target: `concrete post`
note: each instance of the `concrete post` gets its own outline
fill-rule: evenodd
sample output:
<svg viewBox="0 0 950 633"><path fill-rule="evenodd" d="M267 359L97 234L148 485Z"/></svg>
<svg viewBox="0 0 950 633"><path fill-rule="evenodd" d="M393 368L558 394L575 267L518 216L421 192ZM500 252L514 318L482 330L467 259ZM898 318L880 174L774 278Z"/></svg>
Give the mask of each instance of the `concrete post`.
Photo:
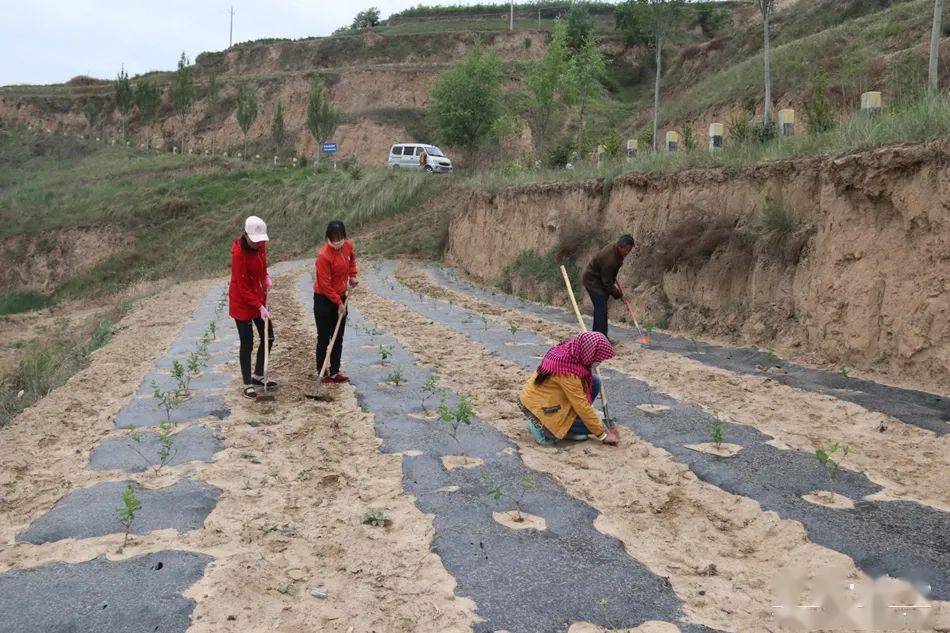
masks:
<svg viewBox="0 0 950 633"><path fill-rule="evenodd" d="M862 94L861 97L861 113L867 116L875 116L881 113L882 107L882 96L880 91L870 91Z"/></svg>
<svg viewBox="0 0 950 633"><path fill-rule="evenodd" d="M708 132L709 140L709 151L720 149L724 146L724 125L721 123L710 123Z"/></svg>
<svg viewBox="0 0 950 633"><path fill-rule="evenodd" d="M628 160L632 160L636 157L638 148L638 143L637 139L628 139L626 143L626 155Z"/></svg>
<svg viewBox="0 0 950 633"><path fill-rule="evenodd" d="M778 129L780 136L786 137L794 136L795 132L795 113L793 109L783 109L778 112Z"/></svg>
<svg viewBox="0 0 950 633"><path fill-rule="evenodd" d="M680 136L678 132L670 130L666 132L665 139L665 147L667 152L673 153L678 151L678 147L680 140Z"/></svg>

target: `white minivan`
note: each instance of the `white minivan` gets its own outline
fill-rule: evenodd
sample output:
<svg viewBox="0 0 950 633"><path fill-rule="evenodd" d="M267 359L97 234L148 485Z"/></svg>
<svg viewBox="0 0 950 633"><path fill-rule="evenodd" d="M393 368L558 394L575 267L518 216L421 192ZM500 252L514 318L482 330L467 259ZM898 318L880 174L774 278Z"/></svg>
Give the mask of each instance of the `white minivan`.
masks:
<svg viewBox="0 0 950 633"><path fill-rule="evenodd" d="M426 161L425 170L429 172L442 173L448 173L452 171L452 163L437 146L417 143L398 143L391 146L388 161L389 168L394 168L418 170L424 169L420 161L421 152L426 152Z"/></svg>

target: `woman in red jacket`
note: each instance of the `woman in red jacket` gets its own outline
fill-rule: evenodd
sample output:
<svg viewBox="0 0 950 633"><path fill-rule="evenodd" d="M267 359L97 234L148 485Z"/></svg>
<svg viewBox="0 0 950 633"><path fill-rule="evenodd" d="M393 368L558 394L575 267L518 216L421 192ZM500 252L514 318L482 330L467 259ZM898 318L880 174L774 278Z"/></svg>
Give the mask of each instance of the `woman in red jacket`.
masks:
<svg viewBox="0 0 950 633"><path fill-rule="evenodd" d="M251 355L254 342L253 329L256 325L260 342L264 339L265 318L268 323L268 345L272 346L274 338L272 321L266 307L267 289L271 287L272 281L267 271L266 243L268 239L265 222L257 216L249 216L245 223L245 230L241 237L235 240L232 247L231 274L229 289L229 313L236 323L240 340L239 357L243 382L243 396L252 399L257 397L256 388L264 386L264 346L260 344L257 351L254 373L251 372ZM269 382L268 386L275 387L277 383Z"/></svg>
<svg viewBox="0 0 950 633"><path fill-rule="evenodd" d="M357 271L353 245L347 238L345 226L341 221L335 220L328 223L325 235L326 241L317 254L315 263L316 277L313 288L314 294L314 314L317 330L316 364L318 373L322 369L337 320L341 318L339 329L333 348L330 352L330 361L328 373L323 379L323 383L343 383L349 381L348 377L340 373L341 353L346 321L346 300L348 290L357 285L356 275Z"/></svg>

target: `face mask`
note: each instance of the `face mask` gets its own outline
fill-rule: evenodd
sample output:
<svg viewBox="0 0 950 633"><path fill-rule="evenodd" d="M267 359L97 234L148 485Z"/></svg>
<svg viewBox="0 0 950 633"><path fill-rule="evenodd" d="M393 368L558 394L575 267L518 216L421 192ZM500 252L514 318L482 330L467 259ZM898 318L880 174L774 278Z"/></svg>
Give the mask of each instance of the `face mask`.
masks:
<svg viewBox="0 0 950 633"><path fill-rule="evenodd" d="M331 246L332 247L337 250L341 249L345 242L345 240L340 240L338 241L331 241L329 242Z"/></svg>

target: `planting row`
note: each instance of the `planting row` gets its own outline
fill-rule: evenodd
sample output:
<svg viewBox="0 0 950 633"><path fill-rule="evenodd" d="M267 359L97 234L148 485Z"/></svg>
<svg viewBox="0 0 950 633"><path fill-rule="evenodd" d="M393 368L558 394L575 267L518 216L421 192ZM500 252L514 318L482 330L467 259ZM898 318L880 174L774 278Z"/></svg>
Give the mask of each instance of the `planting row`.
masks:
<svg viewBox="0 0 950 633"><path fill-rule="evenodd" d="M684 622L681 605L667 583L626 552L621 542L594 529L597 511L569 495L549 477L527 469L510 440L476 417L471 400L439 388L439 377L421 365L392 337L383 334L352 307L344 358L363 408L375 415L375 433L383 440L380 450L403 455L404 485L421 510L434 516L435 535L432 547L457 582L456 594L473 598L483 621L475 625L477 631L523 631L566 630L573 622L586 621L610 628L634 627L651 620L676 622L682 631L705 631L710 629ZM311 293L307 275L300 279L300 301L307 306ZM369 512L365 522L386 523L385 514Z"/></svg>
<svg viewBox="0 0 950 633"><path fill-rule="evenodd" d="M751 348L722 347L657 331L648 325L649 339L648 348L684 356L704 364L743 374L766 375L780 383L801 390L823 394L854 403L868 410L884 413L912 425L943 435L950 431L950 399L931 393L893 387L849 376L846 370L830 372L807 367L778 358L774 353ZM574 325L577 319L571 312L552 306L544 305L498 291L483 288L460 278L455 270L436 265L427 265L426 270L438 284L468 294L495 305L528 313L550 320ZM619 340L637 340L640 336L637 330L621 324L611 325L611 336Z"/></svg>
<svg viewBox="0 0 950 633"><path fill-rule="evenodd" d="M722 421L696 407L686 406L627 375L608 370L604 375L611 403L611 413L638 436L665 449L680 462L687 464L700 479L731 493L755 499L764 509L776 511L781 517L803 522L811 541L850 556L858 567L873 576L888 574L916 581L922 593L944 601L950 594L950 548L942 536L950 531L950 515L910 501L868 501L864 498L881 490L862 474L838 467L846 456L846 447L830 445L816 454L780 449L770 438L750 427ZM549 345L539 337L483 318L478 314L443 301L423 299L392 280L392 264L387 264L368 275L368 287L380 296L401 302L422 315L463 334L500 357L532 370L538 358ZM828 488L835 488L849 510L815 504L832 495ZM734 444L739 453L732 457L722 457L724 443Z"/></svg>

